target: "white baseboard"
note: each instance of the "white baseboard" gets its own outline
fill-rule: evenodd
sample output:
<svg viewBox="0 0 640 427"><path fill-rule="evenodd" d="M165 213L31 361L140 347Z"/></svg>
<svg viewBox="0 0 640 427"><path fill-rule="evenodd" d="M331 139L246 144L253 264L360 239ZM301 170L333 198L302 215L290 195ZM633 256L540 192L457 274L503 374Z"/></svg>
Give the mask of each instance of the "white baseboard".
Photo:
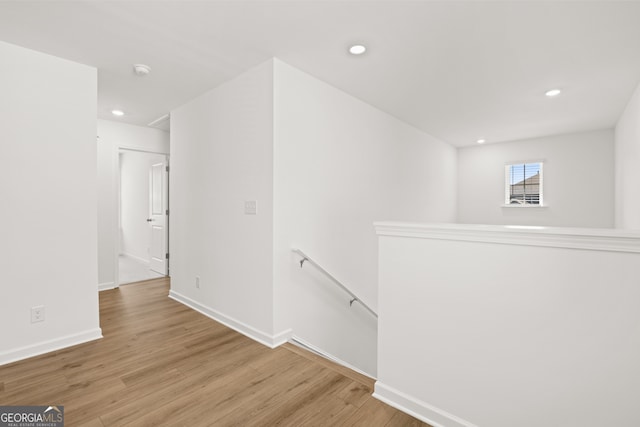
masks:
<svg viewBox="0 0 640 427"><path fill-rule="evenodd" d="M0 365L11 363L32 357L84 343L102 338L101 328L96 328L87 331L50 340L27 346L14 349L0 353Z"/></svg>
<svg viewBox="0 0 640 427"><path fill-rule="evenodd" d="M115 282L104 282L106 283L102 283L98 284L98 291L101 291L113 289L117 287L115 284Z"/></svg>
<svg viewBox="0 0 640 427"><path fill-rule="evenodd" d="M335 363L345 367L353 371L372 379L376 378L370 374L363 371L344 361L305 341L294 335L291 335L290 341L294 344L309 351L327 359Z"/></svg>
<svg viewBox="0 0 640 427"><path fill-rule="evenodd" d="M273 335L268 334L244 323L228 316L216 310L199 303L177 292L170 290L169 297L197 311L254 340L270 348L275 348L287 342L293 332L289 329Z"/></svg>
<svg viewBox="0 0 640 427"><path fill-rule="evenodd" d="M272 343L273 341L273 345L269 347L274 348L278 347L281 345L286 343L291 339L292 335L292 331L291 329L287 329L273 336Z"/></svg>
<svg viewBox="0 0 640 427"><path fill-rule="evenodd" d="M375 390L372 396L385 403L435 427L477 427L475 424L412 397L391 387L385 385L378 380L375 384Z"/></svg>

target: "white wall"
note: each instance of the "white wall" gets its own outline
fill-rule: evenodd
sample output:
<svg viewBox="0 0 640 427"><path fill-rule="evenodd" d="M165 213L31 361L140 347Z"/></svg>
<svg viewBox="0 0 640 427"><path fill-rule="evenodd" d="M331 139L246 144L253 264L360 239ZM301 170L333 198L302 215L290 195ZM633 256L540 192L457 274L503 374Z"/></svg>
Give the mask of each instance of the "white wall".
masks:
<svg viewBox="0 0 640 427"><path fill-rule="evenodd" d="M117 280L117 269L116 258L119 251L118 247L118 215L118 181L119 177L118 154L120 148L123 148L169 154L169 134L161 130L119 123L114 121L98 120L97 162L98 166L98 183L97 187L98 201L98 256L99 286L102 290L116 286Z"/></svg>
<svg viewBox="0 0 640 427"><path fill-rule="evenodd" d="M590 132L552 136L528 140L482 145L458 149L458 222L484 224L512 224L583 227L614 227L614 143L612 129ZM544 204L548 206L543 208L528 208L504 207L504 164L531 161L544 160Z"/></svg>
<svg viewBox="0 0 640 427"><path fill-rule="evenodd" d="M2 265L2 295L0 302L0 364L101 337L98 314L96 231L96 128L97 72L93 68L0 42L0 101L2 164L0 171L0 191L2 195L0 253ZM30 316L31 307L45 305L45 322L31 324Z"/></svg>
<svg viewBox="0 0 640 427"><path fill-rule="evenodd" d="M615 182L616 188L615 195L616 217L615 225L619 228L640 229L640 84L636 89L624 112L621 116L615 128L615 163L616 171Z"/></svg>
<svg viewBox="0 0 640 427"><path fill-rule="evenodd" d="M134 151L122 151L120 155L120 169L121 177L120 181L121 193L121 218L120 222L121 228L121 252L145 262L149 261L149 251L151 242L150 225L146 220L150 215L150 169L152 165L165 162L166 156L164 155Z"/></svg>
<svg viewBox="0 0 640 427"><path fill-rule="evenodd" d="M170 234L171 254L171 296L229 324L255 338L270 343L273 329L272 249L273 245L273 158L273 92L273 64L269 61L208 92L171 112ZM244 215L245 200L257 200L257 215ZM195 286L195 276L200 277L200 289Z"/></svg>
<svg viewBox="0 0 640 427"><path fill-rule="evenodd" d="M294 336L371 375L376 374L376 320L356 303L350 309L349 297L307 263L302 270L290 248L298 247L312 257L372 307L377 307L377 242L372 223L376 220L391 219L425 221L453 221L455 217L456 165L456 149L280 61L275 60L274 253L276 300L275 332L292 328Z"/></svg>
<svg viewBox="0 0 640 427"><path fill-rule="evenodd" d="M640 234L626 235L612 229L521 230L496 226L448 226L414 225L384 226L378 226L380 234L380 316L379 375L375 394L395 405L412 411L431 424L446 426L535 427L546 425L567 427L640 426L637 398L640 394L640 311L637 304L640 299Z"/></svg>

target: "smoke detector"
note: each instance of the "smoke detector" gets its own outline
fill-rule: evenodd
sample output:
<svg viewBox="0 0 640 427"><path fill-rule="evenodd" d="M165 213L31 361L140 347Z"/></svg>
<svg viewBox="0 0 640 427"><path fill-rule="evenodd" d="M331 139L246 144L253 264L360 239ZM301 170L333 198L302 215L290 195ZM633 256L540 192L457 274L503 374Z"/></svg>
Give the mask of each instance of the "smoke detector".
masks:
<svg viewBox="0 0 640 427"><path fill-rule="evenodd" d="M143 77L150 73L151 69L149 66L142 64L134 64L133 66L135 74L142 77Z"/></svg>

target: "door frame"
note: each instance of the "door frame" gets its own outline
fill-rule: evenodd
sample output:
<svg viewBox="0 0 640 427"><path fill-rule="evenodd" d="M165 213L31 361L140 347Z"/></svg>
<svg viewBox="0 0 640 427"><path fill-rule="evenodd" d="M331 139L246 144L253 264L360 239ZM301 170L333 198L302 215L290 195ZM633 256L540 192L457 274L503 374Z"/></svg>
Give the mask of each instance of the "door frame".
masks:
<svg viewBox="0 0 640 427"><path fill-rule="evenodd" d="M170 154L165 152L148 150L118 145L115 151L116 190L115 193L116 219L114 223L113 235L116 236L116 241L114 255L114 288L119 288L120 284L119 263L120 248L121 244L120 232L121 210L121 175L120 154L123 152L133 152L162 155L165 156L167 168L170 169ZM166 171L167 183L166 193L167 195L167 208L170 213L170 199L169 170ZM166 228L167 253L170 253L169 227L170 227L169 215L167 215ZM167 259L167 275L169 275L170 269L170 259Z"/></svg>

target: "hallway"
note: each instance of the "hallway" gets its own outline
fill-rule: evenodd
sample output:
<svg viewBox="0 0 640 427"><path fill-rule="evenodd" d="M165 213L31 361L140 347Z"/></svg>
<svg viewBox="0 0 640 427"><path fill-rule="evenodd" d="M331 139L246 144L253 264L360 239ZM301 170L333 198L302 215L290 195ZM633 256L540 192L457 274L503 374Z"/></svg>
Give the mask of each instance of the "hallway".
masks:
<svg viewBox="0 0 640 427"><path fill-rule="evenodd" d="M162 278L99 293L103 339L0 367L0 401L5 405L31 404L36 405L63 405L67 426L166 425L215 426L270 426L274 425L297 426L427 426L371 397L373 380L336 365L289 344L272 350L168 298L169 278Z"/></svg>

